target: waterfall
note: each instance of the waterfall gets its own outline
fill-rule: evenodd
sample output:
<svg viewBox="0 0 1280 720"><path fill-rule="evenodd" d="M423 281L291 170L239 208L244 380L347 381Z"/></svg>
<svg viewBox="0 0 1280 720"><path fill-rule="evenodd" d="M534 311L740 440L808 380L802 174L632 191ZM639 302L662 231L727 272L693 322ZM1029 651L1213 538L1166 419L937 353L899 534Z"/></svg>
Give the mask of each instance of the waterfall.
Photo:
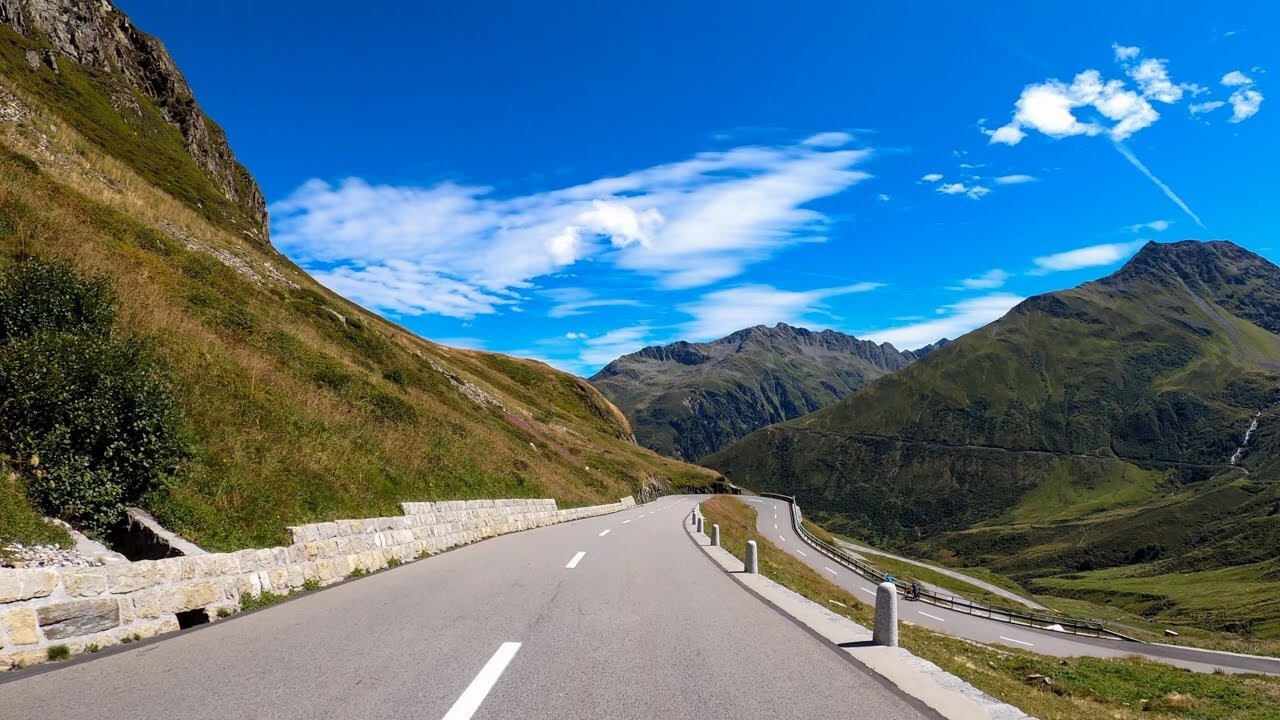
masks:
<svg viewBox="0 0 1280 720"><path fill-rule="evenodd" d="M1255 415L1251 423L1246 432L1241 445L1236 450L1229 460L1229 465L1236 465L1241 458L1248 444L1253 433L1256 431L1262 411L1260 409Z"/></svg>

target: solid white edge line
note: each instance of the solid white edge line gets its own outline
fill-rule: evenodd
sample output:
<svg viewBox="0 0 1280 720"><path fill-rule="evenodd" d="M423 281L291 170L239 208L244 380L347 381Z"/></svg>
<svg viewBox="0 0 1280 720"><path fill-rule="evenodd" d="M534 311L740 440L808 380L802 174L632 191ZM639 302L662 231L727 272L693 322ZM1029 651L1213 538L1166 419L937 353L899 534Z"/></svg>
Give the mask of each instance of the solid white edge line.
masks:
<svg viewBox="0 0 1280 720"><path fill-rule="evenodd" d="M1023 645L1030 647L1034 647L1033 643L1030 643L1014 639L1003 636L999 636L999 639Z"/></svg>
<svg viewBox="0 0 1280 720"><path fill-rule="evenodd" d="M571 569L575 568L585 555L587 553L584 551L578 551L573 557L565 566L566 569Z"/></svg>
<svg viewBox="0 0 1280 720"><path fill-rule="evenodd" d="M444 716L442 720L469 720L474 714L522 645L518 642L504 642L489 660L450 709Z"/></svg>
<svg viewBox="0 0 1280 720"><path fill-rule="evenodd" d="M941 622L945 622L945 619L939 617L922 611L918 611L920 615L931 618L937 621Z"/></svg>
<svg viewBox="0 0 1280 720"><path fill-rule="evenodd" d="M598 537L602 537L610 533L612 529L606 529L604 530L598 534Z"/></svg>

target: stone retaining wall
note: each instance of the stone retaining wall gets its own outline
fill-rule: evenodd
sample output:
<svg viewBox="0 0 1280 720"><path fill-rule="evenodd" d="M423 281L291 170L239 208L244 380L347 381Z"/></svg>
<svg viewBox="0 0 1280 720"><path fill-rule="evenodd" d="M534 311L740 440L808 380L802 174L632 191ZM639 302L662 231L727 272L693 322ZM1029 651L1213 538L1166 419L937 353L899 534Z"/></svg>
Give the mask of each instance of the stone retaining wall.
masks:
<svg viewBox="0 0 1280 720"><path fill-rule="evenodd" d="M64 645L74 654L180 629L178 614L189 620L215 619L220 611L234 612L244 596L270 592L282 595L300 590L309 579L323 585L342 580L356 570L371 571L387 567L392 558L404 562L493 536L615 512L636 506L629 496L614 504L559 510L554 500L481 500L402 504L404 516L328 522L291 527L293 543L288 546L77 568L0 569L0 671L44 661L51 646Z"/></svg>

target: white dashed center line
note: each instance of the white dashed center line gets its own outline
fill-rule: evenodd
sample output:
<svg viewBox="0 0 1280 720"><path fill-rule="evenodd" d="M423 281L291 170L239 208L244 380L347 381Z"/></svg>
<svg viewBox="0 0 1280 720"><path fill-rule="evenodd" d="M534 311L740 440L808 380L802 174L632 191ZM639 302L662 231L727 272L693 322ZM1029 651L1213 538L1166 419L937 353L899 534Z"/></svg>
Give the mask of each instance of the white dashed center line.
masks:
<svg viewBox="0 0 1280 720"><path fill-rule="evenodd" d="M780 535L779 536L780 541L785 542L786 540L786 538Z"/></svg>
<svg viewBox="0 0 1280 720"><path fill-rule="evenodd" d="M629 519L628 520L624 520L621 524L627 524L631 522L631 520Z"/></svg>
<svg viewBox="0 0 1280 720"><path fill-rule="evenodd" d="M522 645L517 642L505 642L498 649L443 718L443 720L468 720L472 717Z"/></svg>
<svg viewBox="0 0 1280 720"><path fill-rule="evenodd" d="M580 551L573 556L573 557L567 564L564 568L571 569L576 568L576 567L585 555L585 551Z"/></svg>
<svg viewBox="0 0 1280 720"><path fill-rule="evenodd" d="M802 556L807 558L807 553L801 550L797 549L796 552Z"/></svg>
<svg viewBox="0 0 1280 720"><path fill-rule="evenodd" d="M1023 641L1010 638L1003 636L999 636L999 639L1011 642L1030 647L1035 647L1032 643L1025 642Z"/></svg>
<svg viewBox="0 0 1280 720"><path fill-rule="evenodd" d="M597 536L602 537L610 533L612 529L605 529L605 530L599 533Z"/></svg>
<svg viewBox="0 0 1280 720"><path fill-rule="evenodd" d="M942 618L919 610L919 614L933 619L940 622L944 622L946 621Z"/></svg>
<svg viewBox="0 0 1280 720"><path fill-rule="evenodd" d="M824 565L824 570L834 575L838 575L837 571L829 567L825 566Z"/></svg>
<svg viewBox="0 0 1280 720"><path fill-rule="evenodd" d="M866 589L868 588L859 587L858 589L866 593L871 594L875 594L872 590Z"/></svg>

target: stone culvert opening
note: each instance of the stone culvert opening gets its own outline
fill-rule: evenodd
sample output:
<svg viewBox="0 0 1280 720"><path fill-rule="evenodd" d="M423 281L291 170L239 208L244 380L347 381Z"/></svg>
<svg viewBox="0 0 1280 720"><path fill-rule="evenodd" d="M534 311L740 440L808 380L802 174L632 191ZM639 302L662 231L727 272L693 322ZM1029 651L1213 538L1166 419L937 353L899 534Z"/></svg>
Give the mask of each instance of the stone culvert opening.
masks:
<svg viewBox="0 0 1280 720"><path fill-rule="evenodd" d="M185 629L209 622L209 616L206 610L202 609L196 609L176 613L177 620L180 628Z"/></svg>

